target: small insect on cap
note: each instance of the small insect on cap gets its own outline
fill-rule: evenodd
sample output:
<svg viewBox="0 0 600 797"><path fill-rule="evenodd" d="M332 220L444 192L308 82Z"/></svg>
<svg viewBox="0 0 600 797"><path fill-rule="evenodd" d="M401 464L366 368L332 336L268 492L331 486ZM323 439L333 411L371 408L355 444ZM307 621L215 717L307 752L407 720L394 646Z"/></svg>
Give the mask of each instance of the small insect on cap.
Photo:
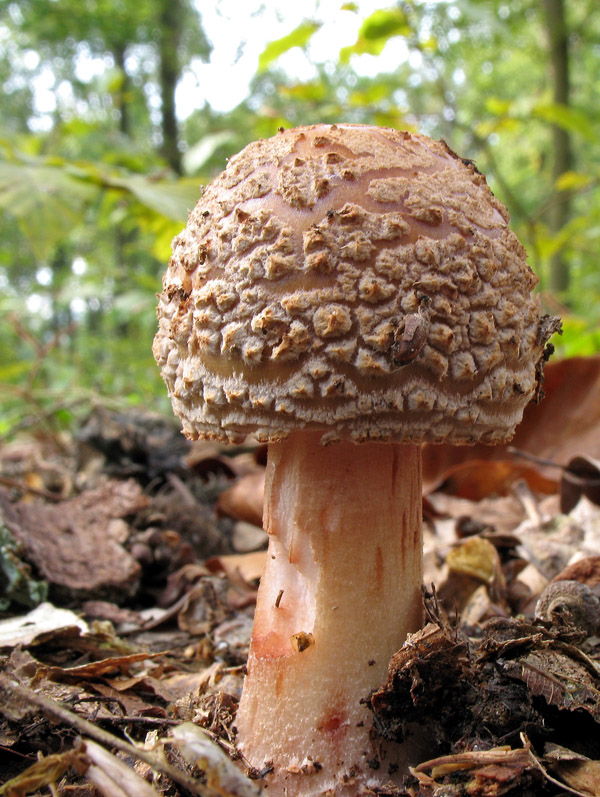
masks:
<svg viewBox="0 0 600 797"><path fill-rule="evenodd" d="M344 439L408 442L501 442L511 437L526 405L534 395L549 328L532 293L537 280L526 262L524 249L509 228L509 215L474 166L455 155L444 143L406 132L359 125L320 125L294 129L248 145L206 189L174 245L158 308L159 326L153 349L186 435L238 442L251 432L264 441L280 440L296 429L323 430L323 443Z"/></svg>

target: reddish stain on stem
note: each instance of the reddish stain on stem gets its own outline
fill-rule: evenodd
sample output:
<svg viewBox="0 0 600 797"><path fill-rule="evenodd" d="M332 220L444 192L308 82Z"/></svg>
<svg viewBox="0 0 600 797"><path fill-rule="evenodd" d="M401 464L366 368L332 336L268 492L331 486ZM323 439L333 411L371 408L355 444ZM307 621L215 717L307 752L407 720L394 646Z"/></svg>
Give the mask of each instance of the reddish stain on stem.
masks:
<svg viewBox="0 0 600 797"><path fill-rule="evenodd" d="M327 714L324 719L323 722L318 725L317 729L325 734L329 735L335 740L341 739L345 735L347 728L347 713L343 710L335 709Z"/></svg>
<svg viewBox="0 0 600 797"><path fill-rule="evenodd" d="M382 591L384 584L384 565L383 552L381 546L377 546L376 552L375 571L375 581L376 591Z"/></svg>

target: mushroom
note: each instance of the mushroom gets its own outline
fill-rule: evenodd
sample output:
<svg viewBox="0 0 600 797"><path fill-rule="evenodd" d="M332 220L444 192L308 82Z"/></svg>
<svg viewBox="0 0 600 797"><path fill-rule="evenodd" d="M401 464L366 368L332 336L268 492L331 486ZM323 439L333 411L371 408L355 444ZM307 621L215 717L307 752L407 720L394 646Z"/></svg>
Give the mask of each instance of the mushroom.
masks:
<svg viewBox="0 0 600 797"><path fill-rule="evenodd" d="M206 189L175 244L158 305L159 327L153 349L186 436L238 443L251 434L269 444L263 519L269 536L267 563L259 590L247 673L236 722L240 749L252 766L265 771L269 795L357 795L389 783L391 768L406 764L406 753L384 749L374 735L365 697L384 680L389 658L421 624L421 442L500 443L509 440L540 380L546 340L554 329L532 293L537 280L526 262L524 249L509 228L509 215L473 165L454 154L446 145L412 133L359 125L319 125L289 130L248 145Z"/></svg>

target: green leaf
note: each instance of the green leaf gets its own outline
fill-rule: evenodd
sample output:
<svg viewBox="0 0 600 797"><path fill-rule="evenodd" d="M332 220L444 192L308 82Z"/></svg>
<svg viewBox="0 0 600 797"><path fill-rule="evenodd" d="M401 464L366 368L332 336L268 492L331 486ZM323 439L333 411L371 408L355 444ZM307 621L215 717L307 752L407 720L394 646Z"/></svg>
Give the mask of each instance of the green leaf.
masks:
<svg viewBox="0 0 600 797"><path fill-rule="evenodd" d="M600 133L590 114L580 109L556 103L541 103L534 106L532 110L532 115L537 118L557 126L569 132L580 135L590 142L595 144Z"/></svg>
<svg viewBox="0 0 600 797"><path fill-rule="evenodd" d="M28 241L36 258L40 261L46 260L53 248L61 238L68 234L74 226L82 221L86 204L92 200L97 191L94 187L68 174L64 168L33 163L16 163L0 161L0 208L14 216Z"/></svg>
<svg viewBox="0 0 600 797"><path fill-rule="evenodd" d="M22 362L17 362L4 366L0 370L0 383L7 382L23 377L31 370L31 364L27 361L20 361Z"/></svg>
<svg viewBox="0 0 600 797"><path fill-rule="evenodd" d="M595 323L582 318L571 315L562 318L563 330L563 334L560 339L556 340L555 345L558 357L592 356L597 355L600 351L600 331Z"/></svg>
<svg viewBox="0 0 600 797"><path fill-rule="evenodd" d="M306 103L318 103L323 104L327 98L327 92L325 87L321 81L310 81L303 83L298 83L287 86L283 86L280 90L282 96L288 97L296 101Z"/></svg>
<svg viewBox="0 0 600 797"><path fill-rule="evenodd" d="M260 55L258 65L258 71L263 72L276 60L282 55L295 47L304 47L313 35L320 27L320 23L312 21L305 21L288 34L268 44Z"/></svg>
<svg viewBox="0 0 600 797"><path fill-rule="evenodd" d="M161 216L183 223L201 193L197 179L186 179L174 181L160 180L136 174L102 171L94 164L81 162L73 164L57 158L43 163L0 161L0 210L4 210L15 217L35 256L41 262L48 260L55 246L78 225L84 223L86 210L95 200L102 189L113 188L129 193L145 206Z"/></svg>
<svg viewBox="0 0 600 797"><path fill-rule="evenodd" d="M115 177L107 176L107 183L114 187L120 187L132 193L145 206L166 217L184 223L189 213L196 203L201 193L197 180L157 181L138 175L133 175L126 177Z"/></svg>
<svg viewBox="0 0 600 797"><path fill-rule="evenodd" d="M497 116L502 116L508 114L513 104L511 100L502 99L498 97L488 97L485 101L485 108L491 113Z"/></svg>
<svg viewBox="0 0 600 797"><path fill-rule="evenodd" d="M232 142L235 136L234 130L224 130L218 132L206 135L197 143L185 152L182 159L184 169L187 174L193 174L204 167L220 146Z"/></svg>
<svg viewBox="0 0 600 797"><path fill-rule="evenodd" d="M395 7L388 9L379 9L375 11L365 19L360 27L357 40L354 45L343 48L340 52L340 59L341 63L347 63L352 55L367 54L376 55L380 54L390 38L397 36L407 36L412 33L412 29L404 12L401 8Z"/></svg>
<svg viewBox="0 0 600 797"><path fill-rule="evenodd" d="M555 182L555 188L559 191L576 191L588 187L591 183L595 182L595 178L591 175L573 171L567 171L560 175Z"/></svg>
<svg viewBox="0 0 600 797"><path fill-rule="evenodd" d="M378 9L365 19L359 31L359 36L370 41L386 40L393 36L400 35L406 35L411 33L411 28L408 22L404 11L398 7L388 9Z"/></svg>
<svg viewBox="0 0 600 797"><path fill-rule="evenodd" d="M20 544L15 541L6 526L3 523L0 527L0 610L5 611L13 604L27 608L31 608L46 600L48 593L48 583L44 581L38 581L32 578L31 567L20 558L22 553Z"/></svg>

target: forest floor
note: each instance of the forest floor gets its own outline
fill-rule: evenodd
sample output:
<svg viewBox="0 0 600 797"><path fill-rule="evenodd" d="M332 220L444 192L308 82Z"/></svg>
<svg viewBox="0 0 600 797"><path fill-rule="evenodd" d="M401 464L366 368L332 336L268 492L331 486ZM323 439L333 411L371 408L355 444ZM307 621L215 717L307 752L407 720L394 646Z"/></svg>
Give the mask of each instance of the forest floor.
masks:
<svg viewBox="0 0 600 797"><path fill-rule="evenodd" d="M260 773L248 769L235 751L235 714L244 674L258 582L265 558L266 537L261 524L266 448L255 444L229 449L208 442L186 443L174 422L140 411L119 413L96 406L72 437L39 427L0 446L0 785L0 795L163 795L254 796L260 793ZM424 627L391 659L387 681L370 698L375 730L393 744L421 726L432 741L431 756L410 770L403 790L386 789L379 794L445 797L504 795L600 795L600 357L562 362L548 368L546 402L528 411L511 448L424 447Z"/></svg>

